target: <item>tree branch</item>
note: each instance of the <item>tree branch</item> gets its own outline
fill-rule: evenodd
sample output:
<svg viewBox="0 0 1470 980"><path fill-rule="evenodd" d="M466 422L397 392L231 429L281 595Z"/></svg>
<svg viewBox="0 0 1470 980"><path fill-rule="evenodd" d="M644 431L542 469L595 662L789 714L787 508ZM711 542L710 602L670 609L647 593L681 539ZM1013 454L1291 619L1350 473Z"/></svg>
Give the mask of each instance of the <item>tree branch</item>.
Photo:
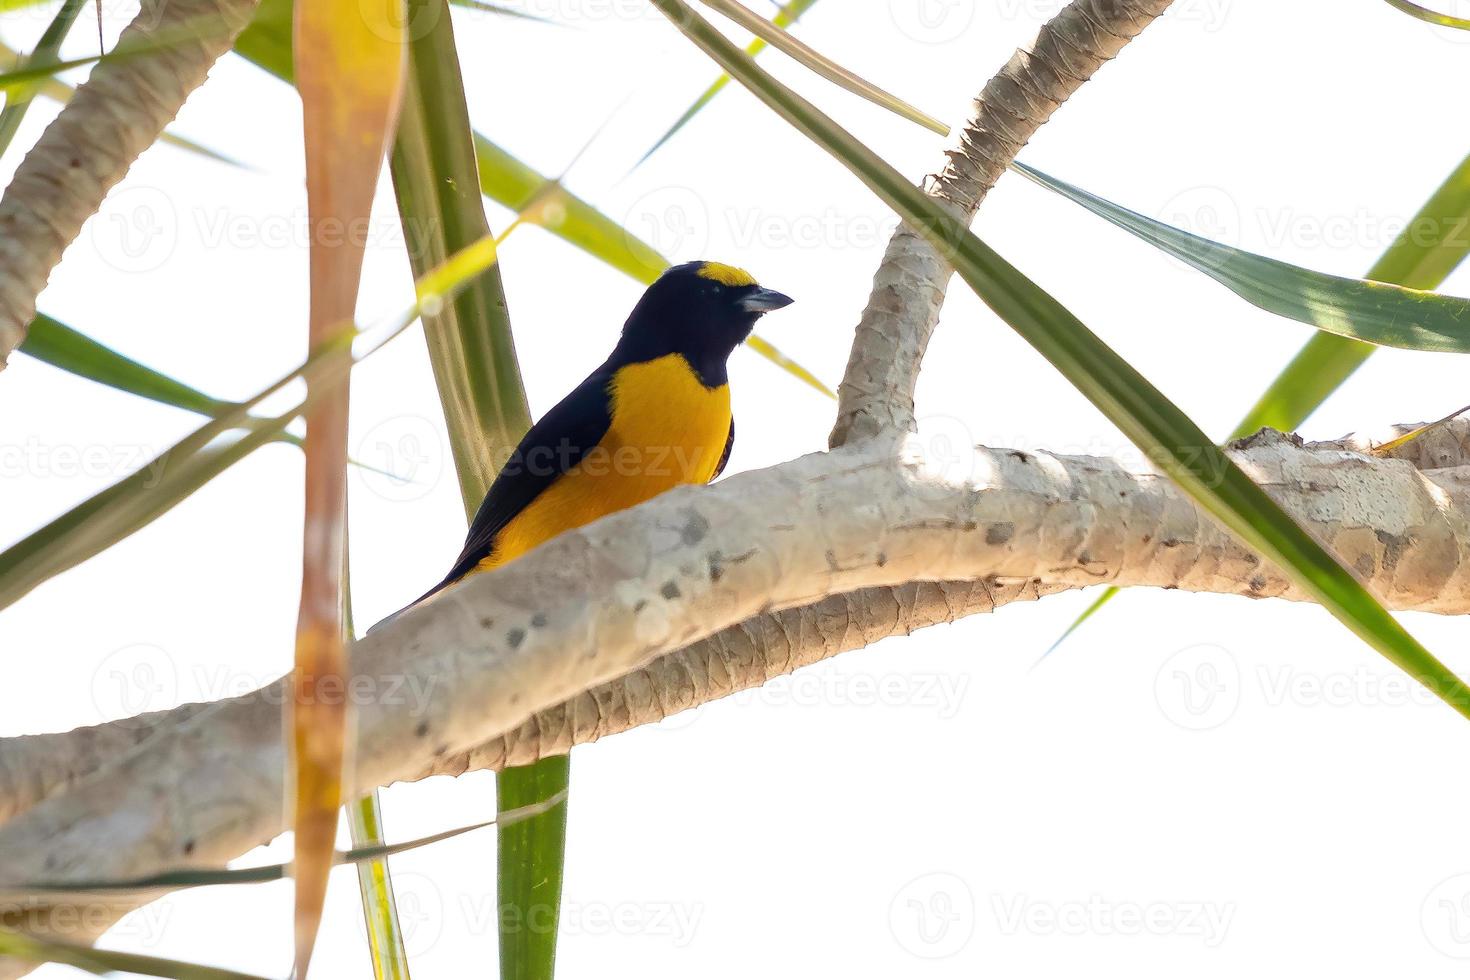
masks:
<svg viewBox="0 0 1470 980"><path fill-rule="evenodd" d="M202 83L214 62L228 50L253 13L259 0L144 0L142 8L118 41L121 51L156 40L172 42L153 53L100 62L23 160L0 200L0 371L25 337L38 297L67 246L76 238L84 222L97 211L109 189L123 178L137 157L158 138L192 91Z"/></svg>
<svg viewBox="0 0 1470 980"><path fill-rule="evenodd" d="M1232 541L1163 476L1128 470L1112 459L977 449L968 480L943 479L906 442L895 455L881 441L803 458L706 487L682 489L560 537L520 561L470 580L360 640L353 650L357 753L351 791L471 766L517 763L717 697L871 639L1044 592L1104 583L1304 599L1285 576ZM282 685L148 721L144 739L0 827L0 877L9 882L136 875L167 866L222 863L282 830ZM1406 448L1410 459L1378 459L1352 450L1362 442L1309 445L1268 431L1231 450L1236 461L1397 609L1470 612L1470 423L1461 422ZM24 740L0 740L6 792L44 782L24 768ZM125 744L128 736L107 728L74 735L82 748ZM7 918L44 931L48 923L12 893ZM787 611L742 637L742 626L767 607Z"/></svg>
<svg viewBox="0 0 1470 980"><path fill-rule="evenodd" d="M992 611L1015 601L1036 599L1067 588L1035 581L911 583L833 595L813 604L758 616L660 658L646 666L534 715L519 727L460 754L437 759L411 779L526 764L753 687L823 659L929 626ZM178 727L211 705L193 703L68 732L0 738L0 823L66 789L166 729ZM1450 470L1470 464L1470 421L1457 421L1395 450L1391 456L1422 470ZM1375 439L1359 436L1330 444L1362 454L1414 427L1406 425L1391 428Z"/></svg>
<svg viewBox="0 0 1470 980"><path fill-rule="evenodd" d="M980 93L943 170L928 180L926 191L966 225L971 222L982 200L1027 141L1092 75L1170 6L1171 0L1075 0L1041 29L1030 50L1019 50ZM903 225L892 236L858 326L839 393L838 417L829 442L834 447L876 435L885 430L914 431L913 398L923 356L937 322L953 269L926 240Z"/></svg>
<svg viewBox="0 0 1470 980"><path fill-rule="evenodd" d="M879 640L1000 608L1013 601L1034 599L1050 591L1029 583L960 582L912 583L833 595L813 604L758 616L660 658L647 665L536 714L517 728L462 753L436 759L408 780L523 765L643 725L763 683L837 654L866 647ZM0 822L45 799L63 792L161 732L177 728L211 706L207 703L192 703L67 732L0 739Z"/></svg>

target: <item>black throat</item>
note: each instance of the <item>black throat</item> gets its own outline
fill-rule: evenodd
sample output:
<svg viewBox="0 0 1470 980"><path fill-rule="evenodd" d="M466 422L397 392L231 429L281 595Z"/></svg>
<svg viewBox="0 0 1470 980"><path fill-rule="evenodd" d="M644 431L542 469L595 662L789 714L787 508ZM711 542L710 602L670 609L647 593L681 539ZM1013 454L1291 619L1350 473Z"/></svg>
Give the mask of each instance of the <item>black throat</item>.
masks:
<svg viewBox="0 0 1470 980"><path fill-rule="evenodd" d="M631 339L625 335L616 346L608 362L609 366L613 368L652 361L675 353L683 357L706 388L715 389L728 384L727 360L732 350L712 345L700 345L699 349L688 349L687 345L671 345Z"/></svg>

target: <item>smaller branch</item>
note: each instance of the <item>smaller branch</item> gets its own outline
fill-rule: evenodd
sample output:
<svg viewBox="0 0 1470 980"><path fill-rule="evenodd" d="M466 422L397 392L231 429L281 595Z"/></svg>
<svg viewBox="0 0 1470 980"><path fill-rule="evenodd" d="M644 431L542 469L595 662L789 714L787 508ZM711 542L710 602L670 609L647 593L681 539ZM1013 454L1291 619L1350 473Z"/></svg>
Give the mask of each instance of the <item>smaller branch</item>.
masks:
<svg viewBox="0 0 1470 980"><path fill-rule="evenodd" d="M1092 75L1170 6L1171 0L1075 0L1042 28L1030 50L1019 50L981 92L944 169L929 180L925 190L963 224L970 224L982 200L1023 146ZM926 240L903 225L894 234L875 277L868 302L857 328L839 397L838 417L829 442L834 447L874 436L885 430L914 431L914 393L923 356L939 317L953 269Z"/></svg>
<svg viewBox="0 0 1470 980"><path fill-rule="evenodd" d="M123 48L146 45L151 38L169 38L176 42L147 55L100 62L26 156L0 200L0 371L25 337L38 297L63 253L79 233L84 222L97 211L109 189L123 178L137 157L156 140L212 66L229 49L252 15L259 0L143 0L142 8L118 41ZM186 31L197 32L192 40L179 42L177 37Z"/></svg>

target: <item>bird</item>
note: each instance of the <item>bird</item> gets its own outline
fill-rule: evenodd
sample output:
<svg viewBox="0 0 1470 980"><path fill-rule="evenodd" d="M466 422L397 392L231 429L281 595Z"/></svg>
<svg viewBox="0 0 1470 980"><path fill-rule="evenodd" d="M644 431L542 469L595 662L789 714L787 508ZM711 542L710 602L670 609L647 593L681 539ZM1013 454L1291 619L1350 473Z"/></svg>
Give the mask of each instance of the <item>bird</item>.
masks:
<svg viewBox="0 0 1470 980"><path fill-rule="evenodd" d="M670 267L648 287L628 317L610 356L529 429L496 477L472 521L463 548L447 575L413 605L471 575L500 567L563 532L643 502L680 484L706 484L723 473L736 438L727 371L728 356L748 337L759 317L792 304L790 296L762 286L745 270L715 261L694 261Z"/></svg>

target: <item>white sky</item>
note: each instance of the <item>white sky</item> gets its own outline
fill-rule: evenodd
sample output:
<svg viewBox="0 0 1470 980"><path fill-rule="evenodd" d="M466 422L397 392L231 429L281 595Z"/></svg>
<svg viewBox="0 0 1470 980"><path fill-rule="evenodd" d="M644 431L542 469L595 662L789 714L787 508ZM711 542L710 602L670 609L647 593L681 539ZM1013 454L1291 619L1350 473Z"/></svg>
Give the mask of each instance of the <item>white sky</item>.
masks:
<svg viewBox="0 0 1470 980"><path fill-rule="evenodd" d="M721 977L809 973L930 978L1286 974L1461 976L1470 953L1470 850L1464 834L1470 731L1314 607L1175 593L1130 593L1033 673L1030 665L1092 596L1068 595L878 645L737 698L575 752L562 975ZM1360 275L1470 145L1463 124L1470 38L1425 26L1374 0L1185 0L1085 88L1022 158L1112 200L1323 271ZM609 115L614 119L571 174L568 185L681 260L708 256L743 265L799 302L762 323L762 333L833 385L893 219L853 178L734 86L631 178L619 178L715 73L652 9L631 0L530 0L568 30L455 11L473 121L533 166L556 174ZM238 59L225 59L185 108L175 130L250 163L237 171L161 146L148 152L67 254L40 308L136 358L222 397L247 396L300 360L304 350L306 264L299 105L292 91ZM289 667L299 574L300 454L286 446L259 452L142 533L44 586L0 617L8 680L0 689L0 733L47 731L250 688ZM1213 433L1224 434L1306 336L1048 192L1008 176L982 210L976 231L1058 297ZM353 476L353 581L360 624L372 623L437 580L456 551L464 528L421 334L413 330L355 373L352 446L366 460L417 469L409 488ZM1 541L17 540L192 429L197 420L16 358L0 380ZM1059 0L829 0L809 12L799 32L821 51L955 124L981 83L1060 6ZM919 407L936 438L1072 452L1126 453L1117 431L959 285L928 358ZM535 228L514 233L502 263L532 407L542 412L604 356L640 287ZM479 833L394 860L416 978L483 976L494 972L493 833ZM282 976L290 967L289 890L285 885L200 891L145 909L109 936L106 944ZM1463 360L1384 351L1306 426L1312 437L1438 416L1466 401ZM764 466L824 446L833 406L742 351L731 366L740 433L731 470ZM770 53L763 59L915 179L936 165L946 141L860 103ZM483 819L492 811L492 779L478 774L390 790L387 832L397 840ZM411 296L390 196L381 195L359 310L366 320L400 309ZM369 976L353 876L335 877L316 966L321 977ZM1441 658L1470 675L1465 625L1418 614L1404 619ZM29 44L51 12L0 19L8 43ZM41 103L16 142L31 143L55 110ZM109 9L113 31L132 11Z"/></svg>

